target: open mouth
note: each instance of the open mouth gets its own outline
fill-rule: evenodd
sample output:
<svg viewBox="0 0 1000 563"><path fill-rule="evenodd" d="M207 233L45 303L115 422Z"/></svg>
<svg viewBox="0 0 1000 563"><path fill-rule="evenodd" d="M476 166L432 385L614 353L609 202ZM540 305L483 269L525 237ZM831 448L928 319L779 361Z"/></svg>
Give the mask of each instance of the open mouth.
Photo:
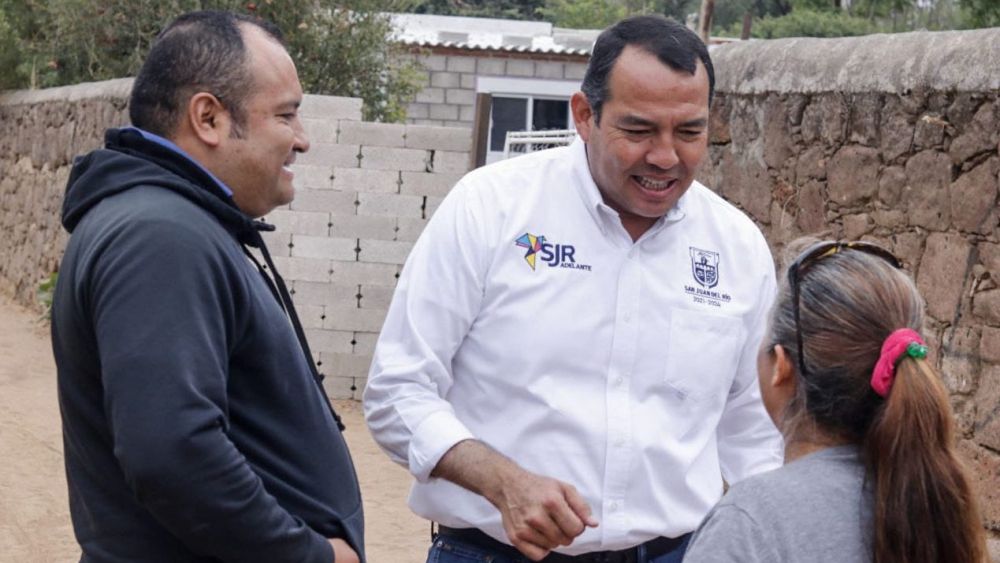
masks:
<svg viewBox="0 0 1000 563"><path fill-rule="evenodd" d="M657 179L644 176L633 175L632 178L640 187L647 191L654 192L664 192L668 190L676 184L677 180L672 178L661 179Z"/></svg>

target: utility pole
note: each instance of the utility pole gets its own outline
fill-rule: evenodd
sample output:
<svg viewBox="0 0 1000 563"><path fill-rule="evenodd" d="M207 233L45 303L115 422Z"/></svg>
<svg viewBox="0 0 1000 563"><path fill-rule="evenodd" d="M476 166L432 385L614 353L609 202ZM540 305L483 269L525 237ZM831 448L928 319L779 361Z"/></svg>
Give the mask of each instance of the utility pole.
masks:
<svg viewBox="0 0 1000 563"><path fill-rule="evenodd" d="M712 19L714 10L715 0L702 0L699 16L698 24L700 37L706 45L709 43Z"/></svg>

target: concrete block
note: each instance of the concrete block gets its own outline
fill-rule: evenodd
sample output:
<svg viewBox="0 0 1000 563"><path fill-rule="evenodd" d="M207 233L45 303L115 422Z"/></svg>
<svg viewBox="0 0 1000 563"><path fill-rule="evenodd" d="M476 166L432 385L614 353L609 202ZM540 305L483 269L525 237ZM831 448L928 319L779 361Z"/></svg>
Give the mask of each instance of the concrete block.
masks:
<svg viewBox="0 0 1000 563"><path fill-rule="evenodd" d="M330 260L326 259L293 257L275 257L275 263L284 279L289 280L298 280L312 282L326 282L330 281ZM281 258L281 263L278 263L278 258Z"/></svg>
<svg viewBox="0 0 1000 563"><path fill-rule="evenodd" d="M292 240L291 257L330 259L348 261L357 258L357 238L314 237L301 235L295 235Z"/></svg>
<svg viewBox="0 0 1000 563"><path fill-rule="evenodd" d="M329 167L357 167L359 163L358 156L361 148L357 145L336 144L331 142L312 142L309 152L298 155L293 170L300 165L312 165L326 167L329 171Z"/></svg>
<svg viewBox="0 0 1000 563"><path fill-rule="evenodd" d="M397 225L396 240L403 241L416 241L419 237L427 223L427 219L421 218L415 218L401 217L397 219Z"/></svg>
<svg viewBox="0 0 1000 563"><path fill-rule="evenodd" d="M394 240L396 233L396 219L391 217L367 216L354 215L356 216L337 216L333 218L329 236L338 237L387 240Z"/></svg>
<svg viewBox="0 0 1000 563"><path fill-rule="evenodd" d="M473 106L475 102L475 91L467 89L454 88L446 90L445 102L450 104L465 105Z"/></svg>
<svg viewBox="0 0 1000 563"><path fill-rule="evenodd" d="M445 125L445 121L441 120L429 119L414 119L409 121L410 125L411 124L423 126L436 126L440 127Z"/></svg>
<svg viewBox="0 0 1000 563"><path fill-rule="evenodd" d="M338 191L330 189L323 190L297 190L295 198L290 206L293 211L319 211L326 212L336 215L351 215L356 214L356 192Z"/></svg>
<svg viewBox="0 0 1000 563"><path fill-rule="evenodd" d="M330 214L325 212L308 212L296 211L276 210L264 217L265 221L274 224L278 233L285 233L318 236L325 236L329 233Z"/></svg>
<svg viewBox="0 0 1000 563"><path fill-rule="evenodd" d="M404 139L405 125L393 123L359 122L344 121L340 125L338 143L354 144L366 146L399 147L404 147Z"/></svg>
<svg viewBox="0 0 1000 563"><path fill-rule="evenodd" d="M391 148L385 147L363 146L362 151L361 168L373 170L412 171L423 171L427 169L428 151L421 149Z"/></svg>
<svg viewBox="0 0 1000 563"><path fill-rule="evenodd" d="M296 164L291 167L294 174L293 184L297 188L324 190L332 188L332 166L325 166L301 164Z"/></svg>
<svg viewBox="0 0 1000 563"><path fill-rule="evenodd" d="M314 118L330 120L340 119L357 120L362 120L362 100L358 98L353 98L306 94L299 109L299 114L304 118Z"/></svg>
<svg viewBox="0 0 1000 563"><path fill-rule="evenodd" d="M312 119L302 117L301 121L307 137L311 143L335 143L337 140L337 134L338 128L336 120L330 120L318 118Z"/></svg>
<svg viewBox="0 0 1000 563"><path fill-rule="evenodd" d="M401 193L409 195L430 196L444 197L451 189L461 178L463 174L443 173L434 173L434 174L414 172L402 172L402 176Z"/></svg>
<svg viewBox="0 0 1000 563"><path fill-rule="evenodd" d="M405 261L413 245L413 242L403 241L389 241L383 240L361 239L359 245L361 250L357 258L362 262L395 264L402 265Z"/></svg>
<svg viewBox="0 0 1000 563"><path fill-rule="evenodd" d="M431 218L433 214L437 209L440 205L444 198L442 197L437 197L429 196L425 198L424 216L429 219Z"/></svg>
<svg viewBox="0 0 1000 563"><path fill-rule="evenodd" d="M477 58L477 68L476 73L479 75L506 75L506 59L488 58Z"/></svg>
<svg viewBox="0 0 1000 563"><path fill-rule="evenodd" d="M313 353L329 354L333 353L338 354L349 354L354 353L354 332L350 331L340 331L321 329L312 329L306 331L306 338Z"/></svg>
<svg viewBox="0 0 1000 563"><path fill-rule="evenodd" d="M471 130L463 128L433 127L410 125L406 127L405 139L406 147L413 148L435 150L462 151L470 151L472 143L472 135Z"/></svg>
<svg viewBox="0 0 1000 563"><path fill-rule="evenodd" d="M335 284L342 285L358 285L395 287L400 266L389 264L354 262L339 262L335 261L332 265L333 271L330 281Z"/></svg>
<svg viewBox="0 0 1000 563"><path fill-rule="evenodd" d="M302 307L296 306L296 311L304 330L309 330L322 329L323 321L325 314L325 306L314 306L308 305Z"/></svg>
<svg viewBox="0 0 1000 563"><path fill-rule="evenodd" d="M507 61L506 74L510 76L534 77L534 72L535 62L530 60L518 59L511 59Z"/></svg>
<svg viewBox="0 0 1000 563"><path fill-rule="evenodd" d="M321 282L295 281L291 290L293 301L296 307L310 305L335 306L341 308L349 308L353 306L358 306L360 292L358 284L350 285Z"/></svg>
<svg viewBox="0 0 1000 563"><path fill-rule="evenodd" d="M289 245L292 237L291 233L272 231L262 231L261 235L269 251L272 256L290 256L290 249Z"/></svg>
<svg viewBox="0 0 1000 563"><path fill-rule="evenodd" d="M470 73L476 73L476 57L456 56L449 56L447 59L446 70L451 72Z"/></svg>
<svg viewBox="0 0 1000 563"><path fill-rule="evenodd" d="M333 186L335 190L366 192L399 193L399 172L391 170L349 169L335 169Z"/></svg>
<svg viewBox="0 0 1000 563"><path fill-rule="evenodd" d="M431 74L431 81L430 83L432 87L447 89L460 87L460 74L449 72L435 72Z"/></svg>
<svg viewBox="0 0 1000 563"><path fill-rule="evenodd" d="M444 89L438 88L425 88L416 94L415 101L419 103L436 104L444 103L445 93Z"/></svg>
<svg viewBox="0 0 1000 563"><path fill-rule="evenodd" d="M475 90L476 86L476 74L462 74L461 77L460 84L461 88Z"/></svg>
<svg viewBox="0 0 1000 563"><path fill-rule="evenodd" d="M582 81L585 75L587 66L585 63L565 63L564 70L564 79L571 80L578 80Z"/></svg>
<svg viewBox="0 0 1000 563"><path fill-rule="evenodd" d="M426 55L419 58L418 62L428 70L431 71L444 71L447 67L447 57L443 55Z"/></svg>
<svg viewBox="0 0 1000 563"><path fill-rule="evenodd" d="M357 355L350 353L332 353L323 355L323 372L327 375L327 379L363 378L367 376L370 366L372 360L371 356L361 355Z"/></svg>
<svg viewBox="0 0 1000 563"><path fill-rule="evenodd" d="M409 217L423 217L423 210L424 198L417 196L392 194L366 193L358 193L359 206L357 215L368 216Z"/></svg>
<svg viewBox="0 0 1000 563"><path fill-rule="evenodd" d="M330 399L341 400L354 400L357 378L351 377L341 377L333 376L326 371L321 364L319 367L320 372L327 376L323 382L324 391Z"/></svg>
<svg viewBox="0 0 1000 563"><path fill-rule="evenodd" d="M379 334L374 332L355 332L353 336L354 344L353 349L353 353L357 355L373 355L378 340Z"/></svg>
<svg viewBox="0 0 1000 563"><path fill-rule="evenodd" d="M375 332L380 332L387 311L376 309L346 308L331 308L327 309L323 325L324 329L333 330Z"/></svg>
<svg viewBox="0 0 1000 563"><path fill-rule="evenodd" d="M469 156L467 152L448 151L439 150L433 152L432 169L435 173L466 173L469 169Z"/></svg>
<svg viewBox="0 0 1000 563"><path fill-rule="evenodd" d="M417 103L415 102L408 105L407 110L407 117L409 120L416 119L425 119L429 117L429 106L425 103Z"/></svg>
<svg viewBox="0 0 1000 563"><path fill-rule="evenodd" d="M363 401L363 396L364 390L367 384L368 378L366 377L359 377L355 379L354 391L351 398L355 401ZM996 560L994 563L1000 563L1000 561Z"/></svg>
<svg viewBox="0 0 1000 563"><path fill-rule="evenodd" d="M470 128L475 119L475 106L459 106L459 117L460 127L466 128Z"/></svg>
<svg viewBox="0 0 1000 563"><path fill-rule="evenodd" d="M564 78L564 63L551 61L538 61L535 64L534 75L536 78L553 79L558 79L560 80Z"/></svg>
<svg viewBox="0 0 1000 563"><path fill-rule="evenodd" d="M388 310L390 304L395 291L395 286L362 285L360 291L362 296L360 300L361 308L383 309Z"/></svg>
<svg viewBox="0 0 1000 563"><path fill-rule="evenodd" d="M429 114L432 119L447 120L458 120L458 106L450 104L444 104L439 103L429 105Z"/></svg>

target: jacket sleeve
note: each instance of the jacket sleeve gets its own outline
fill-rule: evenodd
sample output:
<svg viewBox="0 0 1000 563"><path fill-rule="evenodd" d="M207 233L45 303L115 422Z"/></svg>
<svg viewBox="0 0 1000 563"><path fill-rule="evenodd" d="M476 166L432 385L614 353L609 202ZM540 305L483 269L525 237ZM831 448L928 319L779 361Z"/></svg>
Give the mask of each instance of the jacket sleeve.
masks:
<svg viewBox="0 0 1000 563"><path fill-rule="evenodd" d="M95 259L86 282L84 298L93 322L100 361L104 405L116 457L127 482L138 501L171 533L195 553L233 562L332 562L334 554L327 540L280 507L228 436L230 414L226 400L230 345L236 332L234 288L242 282L235 262L223 259L224 249L189 224L190 217L148 219L124 227L112 243Z"/></svg>
<svg viewBox="0 0 1000 563"><path fill-rule="evenodd" d="M744 341L735 377L717 431L720 464L724 478L730 483L735 483L749 476L781 466L783 442L780 435L763 406L757 372L756 359L763 340L767 335L768 319L776 292L776 286L773 260L762 236L758 231L756 240L758 250L755 270L760 292L757 304L747 318L747 337Z"/></svg>
<svg viewBox="0 0 1000 563"><path fill-rule="evenodd" d="M477 316L483 299L484 279L488 254L482 233L482 218L478 217L469 185L460 182L445 199L419 238L405 264L377 345L363 399L366 420L374 438L393 460L406 467L420 481L426 481L442 456L455 444L474 436L457 417L446 397L453 382L452 359Z"/></svg>

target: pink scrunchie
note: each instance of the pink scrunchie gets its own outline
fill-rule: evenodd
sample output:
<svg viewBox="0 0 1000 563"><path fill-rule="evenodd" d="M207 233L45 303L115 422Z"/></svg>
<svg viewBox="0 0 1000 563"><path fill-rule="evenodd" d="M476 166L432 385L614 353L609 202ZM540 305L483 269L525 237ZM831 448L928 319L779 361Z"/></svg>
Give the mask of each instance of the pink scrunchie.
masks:
<svg viewBox="0 0 1000 563"><path fill-rule="evenodd" d="M884 341L879 359L875 365L871 379L871 386L877 394L883 397L887 396L894 380L896 365L911 343L916 343L922 346L926 346L920 335L914 330L907 328L894 330Z"/></svg>

